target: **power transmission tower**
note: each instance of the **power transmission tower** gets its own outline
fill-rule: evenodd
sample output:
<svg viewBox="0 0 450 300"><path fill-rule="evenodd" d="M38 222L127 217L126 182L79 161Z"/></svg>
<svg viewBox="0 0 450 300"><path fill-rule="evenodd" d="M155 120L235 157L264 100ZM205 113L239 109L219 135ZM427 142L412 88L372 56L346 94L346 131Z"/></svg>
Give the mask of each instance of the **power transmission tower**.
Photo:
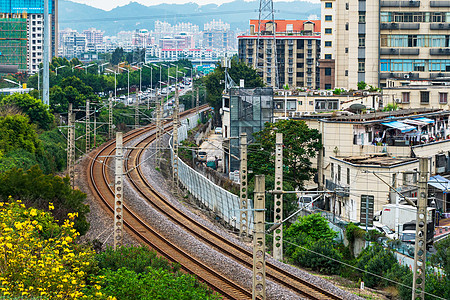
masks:
<svg viewBox="0 0 450 300"><path fill-rule="evenodd" d="M88 153L90 149L90 103L88 99L86 102L86 115L85 122L86 130L85 128L86 138L86 143L85 148L86 146L86 151L84 152Z"/></svg>
<svg viewBox="0 0 450 300"><path fill-rule="evenodd" d="M416 229L414 262L413 275L413 288L412 299L415 300L419 299L423 300L425 295L426 256L427 226L428 183L428 158L422 156L419 161L419 173L417 209Z"/></svg>
<svg viewBox="0 0 450 300"><path fill-rule="evenodd" d="M67 146L67 165L68 173L70 180L71 187L74 188L75 186L75 165L74 167L75 161L75 115L72 108L72 103L69 103L68 120L68 134L67 139L68 137Z"/></svg>
<svg viewBox="0 0 450 300"><path fill-rule="evenodd" d="M242 132L240 139L241 139L240 144L240 174L239 172L240 178L240 238L245 239L248 235L248 200L247 195L248 197L247 190L248 187L247 182L247 143L247 134Z"/></svg>
<svg viewBox="0 0 450 300"><path fill-rule="evenodd" d="M265 179L264 175L255 175L254 202L254 223L253 246L253 274L252 297L253 300L260 299L266 299L265 261Z"/></svg>
<svg viewBox="0 0 450 300"><path fill-rule="evenodd" d="M112 94L110 94L109 101L108 111L109 115L108 128L108 135L109 139L112 139L113 133L113 105Z"/></svg>
<svg viewBox="0 0 450 300"><path fill-rule="evenodd" d="M116 142L115 165L115 192L114 215L114 250L119 247L123 244L123 139L122 132L116 132Z"/></svg>
<svg viewBox="0 0 450 300"><path fill-rule="evenodd" d="M176 88L175 93L175 107L173 113L173 176L174 186L177 186L178 180L178 124L179 118L178 113L179 109L179 105L178 88Z"/></svg>
<svg viewBox="0 0 450 300"><path fill-rule="evenodd" d="M262 75L266 72L269 72L268 68L269 66L265 67L265 62L270 63L270 75L271 81L268 85L278 89L279 82L278 77L278 69L276 45L276 26L273 7L273 0L260 0L258 24L257 32L256 55L255 64L256 62L256 69L261 77L266 77ZM269 35L273 38L269 39L265 38L261 38L262 35L266 36ZM265 49L264 41L267 40L267 49ZM270 62L264 58L265 54L270 59Z"/></svg>
<svg viewBox="0 0 450 300"><path fill-rule="evenodd" d="M274 218L274 223L282 223L283 219L283 158L283 133L276 133L275 165L275 177ZM281 261L283 258L283 229L282 225L274 231L273 238L273 255L274 259Z"/></svg>

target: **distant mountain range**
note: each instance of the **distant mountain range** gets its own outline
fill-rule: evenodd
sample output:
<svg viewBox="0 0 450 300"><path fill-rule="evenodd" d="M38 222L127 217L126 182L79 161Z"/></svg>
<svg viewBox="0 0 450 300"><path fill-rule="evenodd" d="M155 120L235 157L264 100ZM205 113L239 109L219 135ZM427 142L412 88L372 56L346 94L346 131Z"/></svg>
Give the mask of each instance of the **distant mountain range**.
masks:
<svg viewBox="0 0 450 300"><path fill-rule="evenodd" d="M243 0L238 0L220 5L212 4L200 6L194 3L180 4L163 4L151 6L145 6L135 2L132 2L127 5L115 8L110 11L106 11L86 5L64 0L59 0L59 29L70 28L80 31L93 27L105 31L105 35L116 35L120 30L129 31L137 29L146 29L150 30L154 29L154 22L157 20L166 21L173 25L180 22L188 22L198 25L201 31L204 24L214 19L216 20L220 19L225 22L230 24L232 29L248 30L249 26L249 19L258 19L259 1L247 2ZM303 1L295 1L291 2L274 2L275 16L276 19L308 19L309 16L314 15L320 17L320 4Z"/></svg>

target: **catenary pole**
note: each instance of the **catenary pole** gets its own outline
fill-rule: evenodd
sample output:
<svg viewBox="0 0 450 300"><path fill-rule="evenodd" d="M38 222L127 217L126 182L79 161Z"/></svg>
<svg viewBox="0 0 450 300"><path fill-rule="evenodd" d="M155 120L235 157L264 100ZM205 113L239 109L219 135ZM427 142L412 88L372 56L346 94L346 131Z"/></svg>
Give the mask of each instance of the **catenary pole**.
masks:
<svg viewBox="0 0 450 300"><path fill-rule="evenodd" d="M253 300L260 299L266 300L265 256L265 179L264 175L256 175L255 178L254 201L254 206L255 210L254 215L253 250L253 274L252 297Z"/></svg>
<svg viewBox="0 0 450 300"><path fill-rule="evenodd" d="M240 178L240 238L245 239L248 235L248 200L247 195L248 195L247 191L248 187L247 183L248 178L247 169L247 134L242 132L240 139L240 170L239 174ZM228 150L231 152L231 149ZM231 146L231 139L230 144Z"/></svg>
<svg viewBox="0 0 450 300"><path fill-rule="evenodd" d="M274 223L281 223L283 220L283 193L282 195L283 187L283 133L276 133L275 163L275 179L274 212ZM281 226L275 230L273 236L273 253L274 259L281 261L283 258L283 227Z"/></svg>

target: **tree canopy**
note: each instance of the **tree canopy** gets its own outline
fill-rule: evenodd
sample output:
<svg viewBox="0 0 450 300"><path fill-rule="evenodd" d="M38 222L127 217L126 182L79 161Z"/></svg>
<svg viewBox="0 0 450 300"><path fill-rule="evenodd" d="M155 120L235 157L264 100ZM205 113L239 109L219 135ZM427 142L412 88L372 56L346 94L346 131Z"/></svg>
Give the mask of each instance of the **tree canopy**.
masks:
<svg viewBox="0 0 450 300"><path fill-rule="evenodd" d="M18 114L15 115L8 115L4 117L0 117L0 152L6 153L15 149L23 149L31 153L42 152L41 144L35 129L35 125L29 123L29 117Z"/></svg>
<svg viewBox="0 0 450 300"><path fill-rule="evenodd" d="M42 129L47 130L53 128L54 116L48 110L47 105L43 104L42 101L33 97L29 94L22 94L14 93L16 94L6 96L0 100L0 105L13 105L17 106L20 110L28 116L31 122L36 124Z"/></svg>
<svg viewBox="0 0 450 300"><path fill-rule="evenodd" d="M292 120L281 120L275 123L266 123L262 131L254 133L254 143L249 145L248 164L249 168L255 174L261 174L272 175L275 171L275 143L276 133L283 133L283 149L284 181L290 182L293 186L299 188L303 187L303 182L310 179L315 174L316 169L312 167L311 159L315 157L318 150L322 147L321 140L321 136L318 130L309 128L304 121Z"/></svg>
<svg viewBox="0 0 450 300"><path fill-rule="evenodd" d="M218 65L214 71L203 78L204 84L207 90L207 102L212 106L217 109L221 107L222 99L222 93L225 86L224 82L225 76L225 70L222 66ZM250 88L263 87L264 84L261 78L257 75L256 70L249 66L243 62L238 61L237 57L233 57L231 61L231 68L228 69L228 73L233 80L238 84L239 84L240 79L244 79L246 88Z"/></svg>

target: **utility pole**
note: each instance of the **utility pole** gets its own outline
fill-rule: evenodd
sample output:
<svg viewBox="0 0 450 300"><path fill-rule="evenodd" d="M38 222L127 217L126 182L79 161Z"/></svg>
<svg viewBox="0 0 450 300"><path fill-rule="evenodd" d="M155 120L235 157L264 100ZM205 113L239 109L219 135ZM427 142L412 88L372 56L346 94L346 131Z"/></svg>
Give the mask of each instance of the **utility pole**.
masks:
<svg viewBox="0 0 450 300"><path fill-rule="evenodd" d="M50 48L50 43L51 35L50 37L49 6L49 0L44 0L44 17L43 21L44 31L43 37L44 41L43 46L43 103L49 106L49 70Z"/></svg>
<svg viewBox="0 0 450 300"><path fill-rule="evenodd" d="M86 146L85 144L86 149L85 153L88 153L90 149L90 111L90 103L88 99L86 102L86 111L85 126L86 142Z"/></svg>
<svg viewBox="0 0 450 300"><path fill-rule="evenodd" d="M176 87L175 92L175 107L173 113L173 176L174 186L176 187L178 183L178 124L179 118L178 114L179 108L178 87Z"/></svg>
<svg viewBox="0 0 450 300"><path fill-rule="evenodd" d="M67 153L67 165L68 173L70 180L71 187L74 188L75 186L75 178L74 180L75 172L74 168L75 158L75 127L74 129L75 123L75 115L73 114L72 103L69 103L68 120L68 130Z"/></svg>
<svg viewBox="0 0 450 300"><path fill-rule="evenodd" d="M94 143L93 147L96 148L96 137L97 133L96 120L97 107L95 105L94 108L94 131L93 136L94 140L93 145Z"/></svg>
<svg viewBox="0 0 450 300"><path fill-rule="evenodd" d="M274 223L281 223L283 220L283 161L283 133L276 133L275 163L275 179L274 212ZM277 260L282 261L283 257L283 229L282 225L274 231L273 238L273 257Z"/></svg>
<svg viewBox="0 0 450 300"><path fill-rule="evenodd" d="M196 102L196 112L198 115L199 111L199 87L197 87Z"/></svg>
<svg viewBox="0 0 450 300"><path fill-rule="evenodd" d="M122 246L123 242L123 139L122 132L116 132L116 142L115 165L115 192L114 215L114 251L118 247Z"/></svg>
<svg viewBox="0 0 450 300"><path fill-rule="evenodd" d="M108 106L109 119L108 124L108 135L109 139L112 139L113 133L113 102L111 94L110 94Z"/></svg>
<svg viewBox="0 0 450 300"><path fill-rule="evenodd" d="M422 156L419 161L419 173L417 209L416 227L415 248L413 275L413 286L412 299L415 300L419 299L423 300L425 295L425 286L426 264L426 250L427 228L427 213L428 191L428 158Z"/></svg>
<svg viewBox="0 0 450 300"><path fill-rule="evenodd" d="M135 129L139 128L139 103L140 97L137 92L136 94L136 98L135 109Z"/></svg>
<svg viewBox="0 0 450 300"><path fill-rule="evenodd" d="M158 159L159 153L160 141L161 135L160 137L161 118L160 114L161 102L160 103L161 99L157 94L156 105L156 132L155 151L155 166L156 164L159 168L160 162L160 160Z"/></svg>
<svg viewBox="0 0 450 300"><path fill-rule="evenodd" d="M248 200L247 195L248 197L247 191L248 187L247 182L248 177L247 170L247 134L242 132L240 139L240 174L239 172L240 178L240 237L243 241L248 235Z"/></svg>
<svg viewBox="0 0 450 300"><path fill-rule="evenodd" d="M264 175L256 175L255 178L254 201L254 209L255 207L254 217L253 252L253 275L252 296L252 300L261 299L266 300L265 263L265 179Z"/></svg>

